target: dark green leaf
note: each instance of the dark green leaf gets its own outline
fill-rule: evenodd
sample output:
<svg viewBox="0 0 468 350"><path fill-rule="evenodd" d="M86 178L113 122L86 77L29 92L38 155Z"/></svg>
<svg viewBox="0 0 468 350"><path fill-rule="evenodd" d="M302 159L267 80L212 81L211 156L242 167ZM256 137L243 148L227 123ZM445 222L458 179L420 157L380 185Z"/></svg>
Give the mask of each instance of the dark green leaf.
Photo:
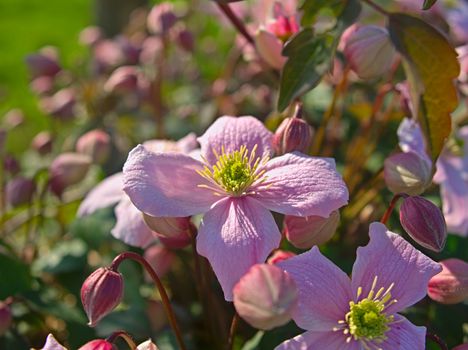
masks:
<svg viewBox="0 0 468 350"><path fill-rule="evenodd" d="M32 279L27 265L16 259L10 256L0 253L0 300L3 300L10 296L27 291L31 288Z"/></svg>
<svg viewBox="0 0 468 350"><path fill-rule="evenodd" d="M423 7L422 9L424 10L428 10L429 9L435 4L437 0L424 0Z"/></svg>

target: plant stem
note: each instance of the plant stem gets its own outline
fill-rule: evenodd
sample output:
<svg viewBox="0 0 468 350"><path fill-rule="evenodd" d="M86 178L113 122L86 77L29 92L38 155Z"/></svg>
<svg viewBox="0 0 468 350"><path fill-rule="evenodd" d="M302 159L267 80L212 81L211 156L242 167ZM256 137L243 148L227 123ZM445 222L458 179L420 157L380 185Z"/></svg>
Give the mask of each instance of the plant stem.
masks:
<svg viewBox="0 0 468 350"><path fill-rule="evenodd" d="M220 9L226 16L231 22L238 31L252 46L256 46L254 40L247 30L244 24L243 23L236 15L232 10L228 4L221 1L219 1L215 0L215 1Z"/></svg>
<svg viewBox="0 0 468 350"><path fill-rule="evenodd" d="M143 257L136 253L130 252L123 252L116 257L111 264L110 269L117 272L119 266L124 260L129 259L133 260L137 262L143 266L150 275L157 287L159 292L167 315L171 326L174 332L179 346L181 350L187 350L183 340L180 329L178 324L168 296L162 283L157 274L151 266Z"/></svg>
<svg viewBox="0 0 468 350"><path fill-rule="evenodd" d="M406 198L407 196L406 194L400 193L395 195L394 195L389 205L382 218L380 222L385 225L390 217L391 214L397 202L400 198Z"/></svg>
<svg viewBox="0 0 468 350"><path fill-rule="evenodd" d="M236 311L232 319L230 329L227 346L226 348L227 350L231 350L233 349L235 334L236 333L239 321L239 316L237 312Z"/></svg>
<svg viewBox="0 0 468 350"><path fill-rule="evenodd" d="M137 347L131 336L126 332L122 330L118 331L116 331L111 334L106 340L111 343L115 343L113 342L119 337L125 340L131 350L135 350Z"/></svg>
<svg viewBox="0 0 468 350"><path fill-rule="evenodd" d="M448 350L448 346L446 344L440 337L435 334L429 333L430 332L426 333L426 338L430 339L431 340L439 345L440 349L444 350Z"/></svg>
<svg viewBox="0 0 468 350"><path fill-rule="evenodd" d="M388 16L391 14L383 8L381 6L370 0L360 0L365 3L371 7L378 12L386 16Z"/></svg>

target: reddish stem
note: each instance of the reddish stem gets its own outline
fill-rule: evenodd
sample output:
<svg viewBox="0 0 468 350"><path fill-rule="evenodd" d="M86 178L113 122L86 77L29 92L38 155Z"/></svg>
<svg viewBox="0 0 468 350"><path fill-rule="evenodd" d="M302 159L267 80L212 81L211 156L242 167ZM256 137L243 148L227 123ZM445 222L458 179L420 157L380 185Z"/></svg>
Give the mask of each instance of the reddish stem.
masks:
<svg viewBox="0 0 468 350"><path fill-rule="evenodd" d="M237 312L236 311L232 319L230 329L227 346L226 350L231 350L233 349L235 334L236 333L239 321L239 316Z"/></svg>
<svg viewBox="0 0 468 350"><path fill-rule="evenodd" d="M243 23L236 15L232 10L228 4L223 2L220 0L215 0L215 1L220 9L237 29L251 45L255 46L255 44L254 40L247 30L244 24Z"/></svg>
<svg viewBox="0 0 468 350"><path fill-rule="evenodd" d="M380 222L385 225L387 222L397 202L400 198L405 198L409 196L403 193L399 193L399 194L394 195L391 201Z"/></svg>
<svg viewBox="0 0 468 350"><path fill-rule="evenodd" d="M119 331L115 331L105 340L111 343L114 343L117 338L119 337L125 340L131 350L135 350L137 347L135 343L132 338L126 331L121 330Z"/></svg>
<svg viewBox="0 0 468 350"><path fill-rule="evenodd" d="M436 343L439 345L440 349L444 350L448 350L448 346L446 344L440 337L435 334L430 333L426 333L426 338L427 338Z"/></svg>

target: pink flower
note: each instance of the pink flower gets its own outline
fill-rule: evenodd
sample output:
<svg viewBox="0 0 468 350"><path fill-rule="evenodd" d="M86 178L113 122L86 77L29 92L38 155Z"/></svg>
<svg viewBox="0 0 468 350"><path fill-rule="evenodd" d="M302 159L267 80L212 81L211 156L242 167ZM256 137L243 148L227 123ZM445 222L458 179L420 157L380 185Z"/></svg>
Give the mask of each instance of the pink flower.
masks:
<svg viewBox="0 0 468 350"><path fill-rule="evenodd" d="M299 216L318 215L326 217L333 211L347 203L348 193L346 186L337 172L333 159L310 157L297 152L270 159L272 152L272 135L261 122L252 117L221 117L200 138L202 162L183 154L169 153L153 153L140 145L131 151L124 167L124 190L139 209L149 215L157 217L181 217L204 213L197 238L197 249L199 254L208 258L222 286L226 300L232 300L232 288L253 264L264 262L271 251L279 246L281 236L270 210L286 214Z"/></svg>
<svg viewBox="0 0 468 350"><path fill-rule="evenodd" d="M370 227L370 241L367 246L358 248L351 279L347 275L321 254L318 248L314 247L307 252L279 263L278 266L284 268L296 282L299 292L298 306L293 313L293 319L299 327L308 330L304 333L279 345L276 350L298 350L313 349L316 344L320 344L320 350L398 349L403 350L424 350L426 328L415 326L402 316L398 312L415 303L424 297L429 279L442 270L440 266L417 250L399 236L387 230L385 226L379 223L373 223Z"/></svg>

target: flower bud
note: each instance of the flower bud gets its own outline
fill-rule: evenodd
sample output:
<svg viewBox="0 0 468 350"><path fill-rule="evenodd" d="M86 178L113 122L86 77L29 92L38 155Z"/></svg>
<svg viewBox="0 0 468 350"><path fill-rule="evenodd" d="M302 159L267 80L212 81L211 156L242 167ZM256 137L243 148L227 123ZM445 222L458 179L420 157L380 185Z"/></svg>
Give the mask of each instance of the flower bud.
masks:
<svg viewBox="0 0 468 350"><path fill-rule="evenodd" d="M54 78L47 76L41 76L32 80L29 86L31 90L31 91L40 96L45 95L51 94L53 92L54 86Z"/></svg>
<svg viewBox="0 0 468 350"><path fill-rule="evenodd" d="M317 216L302 217L286 215L284 221L284 233L289 242L298 249L308 249L315 245L319 245L325 243L332 237L335 232L340 220L340 215L338 211L333 211L328 218Z"/></svg>
<svg viewBox="0 0 468 350"><path fill-rule="evenodd" d="M147 20L147 27L150 33L155 34L166 34L174 25L177 21L177 17L174 12L172 4L167 2L163 2L158 4L153 7L148 15Z"/></svg>
<svg viewBox="0 0 468 350"><path fill-rule="evenodd" d="M64 153L55 158L49 169L50 175L50 185L52 192L59 196L60 196L66 188L82 181L85 177L91 164L91 160L89 156L77 153Z"/></svg>
<svg viewBox="0 0 468 350"><path fill-rule="evenodd" d="M93 46L104 37L101 29L98 27L94 26L90 26L85 28L80 32L79 37L79 42L84 45L89 46Z"/></svg>
<svg viewBox="0 0 468 350"><path fill-rule="evenodd" d="M153 217L144 213L143 215L144 220L148 227L155 232L160 236L168 238L177 238L181 235L188 236L188 232L191 224L190 217Z"/></svg>
<svg viewBox="0 0 468 350"><path fill-rule="evenodd" d="M108 341L103 339L97 339L89 342L84 345L77 350L117 350L117 347Z"/></svg>
<svg viewBox="0 0 468 350"><path fill-rule="evenodd" d="M122 275L118 271L113 271L108 268L99 268L88 277L83 284L81 290L81 298L83 306L89 320L89 325L93 327L104 317L114 309L120 302L123 296L124 284Z"/></svg>
<svg viewBox="0 0 468 350"><path fill-rule="evenodd" d="M136 91L138 84L137 69L133 66L123 66L116 69L111 75L104 85L104 89L109 92L114 93L123 94L132 92Z"/></svg>
<svg viewBox="0 0 468 350"><path fill-rule="evenodd" d="M47 337L46 342L41 350L68 350L60 344L54 337L51 333Z"/></svg>
<svg viewBox="0 0 468 350"><path fill-rule="evenodd" d="M273 265L285 260L296 255L292 252L291 252L278 249L274 251L267 260L267 264L273 264Z"/></svg>
<svg viewBox="0 0 468 350"><path fill-rule="evenodd" d="M233 290L233 299L234 305L239 315L253 327L261 329L268 330L286 323L291 319L291 313L295 307L297 302L297 288L292 278L284 271L275 265L261 264L257 264L252 267L240 280L235 286Z"/></svg>
<svg viewBox="0 0 468 350"><path fill-rule="evenodd" d="M53 141L52 135L48 131L44 131L39 133L33 138L31 145L33 149L37 151L40 155L45 155L51 152L52 151Z"/></svg>
<svg viewBox="0 0 468 350"><path fill-rule="evenodd" d="M400 209L400 220L401 224L405 230L417 243L426 248L439 253L444 248L447 236L447 230L445 220L440 209L431 202L419 196L411 196L404 199Z"/></svg>
<svg viewBox="0 0 468 350"><path fill-rule="evenodd" d="M343 52L353 71L362 79L366 80L380 77L389 70L394 60L396 50L391 43L387 30L381 27L373 26L369 25L365 26L353 25L345 31L342 37Z"/></svg>
<svg viewBox="0 0 468 350"><path fill-rule="evenodd" d="M267 64L276 69L281 70L288 58L282 55L283 42L271 32L261 29L256 34L254 38L257 51L260 56Z"/></svg>
<svg viewBox="0 0 468 350"><path fill-rule="evenodd" d="M22 110L20 109L15 108L10 110L5 114L3 118L6 126L9 128L13 129L19 126L24 124L25 120L25 116Z"/></svg>
<svg viewBox="0 0 468 350"><path fill-rule="evenodd" d="M68 120L74 117L74 108L76 103L75 94L72 88L67 88L59 91L52 96L43 99L40 104L45 113L47 113L62 120Z"/></svg>
<svg viewBox="0 0 468 350"><path fill-rule="evenodd" d="M145 250L144 257L155 271L160 278L167 273L170 269L176 257L174 253L170 250L161 244L157 244L152 246Z"/></svg>
<svg viewBox="0 0 468 350"><path fill-rule="evenodd" d="M279 155L295 151L306 153L308 152L310 146L313 133L311 126L303 119L293 117L295 118L287 118L280 124L273 137L273 145L277 154Z"/></svg>
<svg viewBox="0 0 468 350"><path fill-rule="evenodd" d="M6 154L4 157L3 162L4 170L11 174L12 175L16 175L21 169L19 162L17 161L15 157L14 157L10 154Z"/></svg>
<svg viewBox="0 0 468 350"><path fill-rule="evenodd" d="M431 299L443 304L454 304L462 302L468 298L468 263L465 262L459 259L452 258L440 262L443 268L441 272L430 279L428 286L428 294Z"/></svg>
<svg viewBox="0 0 468 350"><path fill-rule="evenodd" d="M125 55L121 47L118 43L111 40L105 39L107 40L101 40L96 43L93 49L94 58L99 72L107 71L113 67L121 65L125 60Z"/></svg>
<svg viewBox="0 0 468 350"><path fill-rule="evenodd" d="M137 346L137 350L158 350L158 348L150 339L142 343Z"/></svg>
<svg viewBox="0 0 468 350"><path fill-rule="evenodd" d="M7 201L12 207L16 207L31 202L33 195L36 190L36 184L32 179L28 179L20 176L13 179L8 182L5 189Z"/></svg>
<svg viewBox="0 0 468 350"><path fill-rule="evenodd" d="M36 54L31 54L26 57L26 63L29 69L30 73L33 78L36 78L40 76L48 76L52 77L59 73L61 69L56 57L48 51L44 51Z"/></svg>
<svg viewBox="0 0 468 350"><path fill-rule="evenodd" d="M177 33L177 37L176 39L179 46L183 49L189 52L193 52L194 48L194 37L191 31L190 31L185 28L181 28Z"/></svg>
<svg viewBox="0 0 468 350"><path fill-rule="evenodd" d="M387 187L395 194L400 193L404 193L412 195L420 195L431 184L432 176L430 164L413 152L406 152L404 153L397 153L387 158L384 163L384 176Z"/></svg>
<svg viewBox="0 0 468 350"><path fill-rule="evenodd" d="M12 322L12 317L11 310L8 304L0 301L0 338L8 330Z"/></svg>
<svg viewBox="0 0 468 350"><path fill-rule="evenodd" d="M77 142L76 147L76 152L87 155L92 159L93 163L100 164L104 163L108 159L111 149L110 140L110 136L105 132L101 130L96 129L88 132L80 137Z"/></svg>

